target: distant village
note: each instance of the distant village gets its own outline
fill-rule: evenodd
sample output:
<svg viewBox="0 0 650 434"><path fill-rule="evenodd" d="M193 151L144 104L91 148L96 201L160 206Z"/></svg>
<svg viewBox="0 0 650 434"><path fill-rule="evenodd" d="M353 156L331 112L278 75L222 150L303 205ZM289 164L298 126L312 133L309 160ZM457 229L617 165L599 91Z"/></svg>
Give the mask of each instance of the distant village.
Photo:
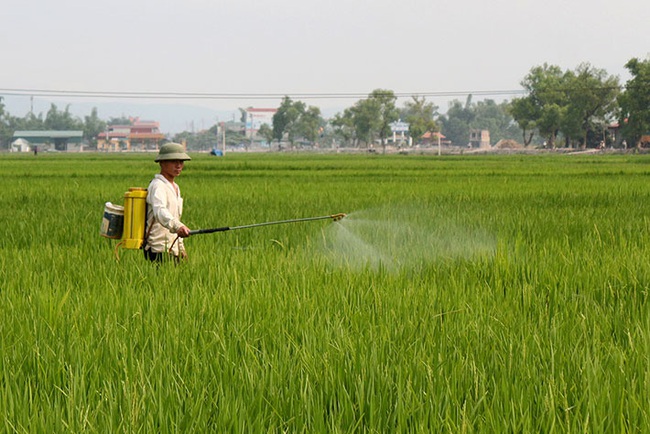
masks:
<svg viewBox="0 0 650 434"><path fill-rule="evenodd" d="M129 124L110 125L96 136L95 143L91 144L85 141L81 130L27 130L14 132L10 148L11 152L35 153L46 152L156 152L162 144L176 139L192 152L208 152L214 155L222 155L226 152L273 150L273 145L257 134L264 125L272 127L273 116L278 109L262 108L250 108L246 111L245 122L221 122L216 127L216 131L203 133L211 138L208 143L201 146L188 146L188 139L170 137L161 131L159 122L152 120L142 120L138 118L131 118ZM502 139L495 143L491 142L489 130L470 129L468 143L459 146L454 144L439 132L425 132L416 143L409 135L409 124L399 121L391 124L392 135L386 138L386 146L389 152L400 152L405 153L409 151L428 152L481 152L503 150L509 151L524 150L524 146L512 139ZM302 143L292 149L285 143L285 150L332 150L340 152L346 150L345 146L335 143L312 144ZM370 145L362 148L354 147L365 152L378 152L379 146ZM609 135L616 137L617 124L612 124L609 129ZM226 133L237 133L235 140L226 141ZM628 148L626 143L619 143L617 148ZM277 150L282 150L282 142L274 145ZM536 149L547 148L544 144ZM650 143L650 135L646 139Z"/></svg>
<svg viewBox="0 0 650 434"><path fill-rule="evenodd" d="M84 143L82 130L51 130L19 131L14 132L11 147L12 152L47 152L56 151L81 152L89 149L108 152L129 151L144 151L155 150L168 139L160 130L159 122L154 121L142 120L135 118L130 125L112 125L107 127L106 131L99 133L96 137L96 146L90 147L88 143Z"/></svg>
<svg viewBox="0 0 650 434"><path fill-rule="evenodd" d="M162 144L175 139L161 132L159 121L151 120L143 120L131 117L129 124L108 125L104 131L96 135L94 144L87 143L84 139L82 130L31 130L14 131L10 149L11 152L81 152L85 151L110 152L156 152ZM272 145L257 133L265 126L272 128L274 115L278 110L274 108L249 108L245 110L244 122L223 122L218 124L210 145L192 149L191 145L188 150L209 152L242 151L269 149ZM413 139L408 135L409 129L408 123L398 121L391 125L392 136L387 138L387 144L400 149L414 147ZM440 133L426 132L414 146L423 147L438 145L449 147L453 144ZM490 148L489 130L471 130L469 148ZM227 145L226 136L227 131L239 133L238 140ZM300 143L300 149L313 148L313 144ZM340 149L335 143L333 147L324 145L316 147ZM178 141L188 147L187 140L182 138Z"/></svg>

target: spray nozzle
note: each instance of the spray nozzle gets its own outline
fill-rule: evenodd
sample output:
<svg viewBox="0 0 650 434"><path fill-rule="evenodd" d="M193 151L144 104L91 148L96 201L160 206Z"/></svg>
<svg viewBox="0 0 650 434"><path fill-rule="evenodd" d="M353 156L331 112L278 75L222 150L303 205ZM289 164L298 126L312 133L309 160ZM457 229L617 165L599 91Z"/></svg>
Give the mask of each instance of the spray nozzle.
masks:
<svg viewBox="0 0 650 434"><path fill-rule="evenodd" d="M330 216L333 220L335 222L339 221L345 217L348 216L344 213L339 213Z"/></svg>

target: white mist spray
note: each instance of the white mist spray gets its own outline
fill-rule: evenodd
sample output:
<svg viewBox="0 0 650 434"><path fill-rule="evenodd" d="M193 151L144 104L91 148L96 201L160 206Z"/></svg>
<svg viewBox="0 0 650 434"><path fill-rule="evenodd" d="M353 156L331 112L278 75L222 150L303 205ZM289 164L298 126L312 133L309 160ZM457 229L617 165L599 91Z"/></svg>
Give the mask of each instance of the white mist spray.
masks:
<svg viewBox="0 0 650 434"><path fill-rule="evenodd" d="M397 209L370 210L351 213L346 218L327 227L323 239L324 254L330 262L336 266L357 270L366 268L375 269L381 268L392 271L413 267L419 264L449 259L468 259L478 256L492 256L496 248L496 239L483 231L464 227L448 218L426 220L423 213L401 208Z"/></svg>

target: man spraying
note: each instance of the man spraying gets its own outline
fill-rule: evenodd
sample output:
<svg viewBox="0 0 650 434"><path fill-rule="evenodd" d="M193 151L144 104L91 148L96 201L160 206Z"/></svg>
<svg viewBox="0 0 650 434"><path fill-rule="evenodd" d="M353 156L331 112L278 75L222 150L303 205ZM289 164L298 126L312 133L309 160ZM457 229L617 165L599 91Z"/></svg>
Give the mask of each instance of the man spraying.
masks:
<svg viewBox="0 0 650 434"><path fill-rule="evenodd" d="M160 173L156 175L149 185L146 201L148 205L147 210L147 227L145 239L144 254L147 259L153 262L162 262L165 258L170 257L177 261L187 258L183 238L190 236L190 229L181 222L183 202L179 187L174 180L180 175L184 167L184 162L192 159L185 152L183 145L174 142L162 145L155 160L160 166Z"/></svg>

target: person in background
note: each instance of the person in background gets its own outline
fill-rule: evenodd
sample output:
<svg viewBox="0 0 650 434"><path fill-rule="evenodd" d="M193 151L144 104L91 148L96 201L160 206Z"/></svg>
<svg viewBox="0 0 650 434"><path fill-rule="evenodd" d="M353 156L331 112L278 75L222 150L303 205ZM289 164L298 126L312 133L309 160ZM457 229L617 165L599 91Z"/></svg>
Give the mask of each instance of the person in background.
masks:
<svg viewBox="0 0 650 434"><path fill-rule="evenodd" d="M184 146L178 143L166 143L161 147L155 160L160 166L160 173L155 175L148 187L147 200L147 224L143 249L145 258L153 262L161 262L170 257L177 262L181 259L186 259L187 255L183 240L190 235L190 230L181 220L183 208L183 201L179 187L174 180L182 173L185 161L192 160L185 151Z"/></svg>

